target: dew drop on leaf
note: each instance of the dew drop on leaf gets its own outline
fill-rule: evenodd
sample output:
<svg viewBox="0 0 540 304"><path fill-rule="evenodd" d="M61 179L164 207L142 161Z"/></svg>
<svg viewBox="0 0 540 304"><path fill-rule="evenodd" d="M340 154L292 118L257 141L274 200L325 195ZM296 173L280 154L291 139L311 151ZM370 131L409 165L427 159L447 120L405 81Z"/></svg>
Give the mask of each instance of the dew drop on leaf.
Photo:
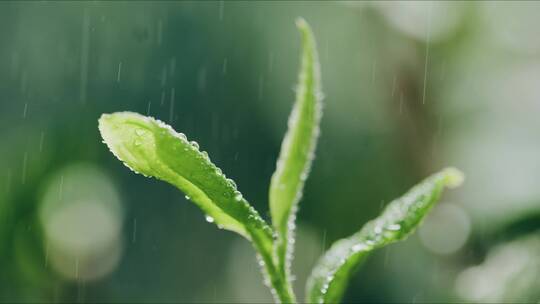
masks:
<svg viewBox="0 0 540 304"><path fill-rule="evenodd" d="M387 229L391 231L397 231L401 229L401 226L398 224L392 224L388 226Z"/></svg>
<svg viewBox="0 0 540 304"><path fill-rule="evenodd" d="M227 180L236 190L237 186L236 183L231 179L227 178Z"/></svg>
<svg viewBox="0 0 540 304"><path fill-rule="evenodd" d="M354 252L358 252L366 249L367 247L363 244L356 244L358 245L354 245L352 248L352 249Z"/></svg>
<svg viewBox="0 0 540 304"><path fill-rule="evenodd" d="M206 216L205 218L207 222L212 223L214 222L214 218L210 216Z"/></svg>
<svg viewBox="0 0 540 304"><path fill-rule="evenodd" d="M239 202L243 199L243 196L242 195L239 191L235 191L235 200Z"/></svg>

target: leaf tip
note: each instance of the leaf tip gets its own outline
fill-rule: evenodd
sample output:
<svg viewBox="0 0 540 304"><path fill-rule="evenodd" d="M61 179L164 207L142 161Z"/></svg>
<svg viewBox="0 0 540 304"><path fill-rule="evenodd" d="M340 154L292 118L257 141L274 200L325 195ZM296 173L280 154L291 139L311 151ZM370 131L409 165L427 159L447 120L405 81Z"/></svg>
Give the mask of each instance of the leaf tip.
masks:
<svg viewBox="0 0 540 304"><path fill-rule="evenodd" d="M465 176L463 172L456 168L452 167L449 167L445 169L444 168L443 173L445 177L446 185L450 188L454 188L458 187L464 182Z"/></svg>
<svg viewBox="0 0 540 304"><path fill-rule="evenodd" d="M145 117L137 113L126 111L122 111L124 112L107 113L103 113L98 120L98 127L101 133L106 132L108 128L112 127L116 124L127 120L130 118L141 118Z"/></svg>
<svg viewBox="0 0 540 304"><path fill-rule="evenodd" d="M295 21L297 27L302 30L307 29L309 26L305 19L302 17L297 17Z"/></svg>

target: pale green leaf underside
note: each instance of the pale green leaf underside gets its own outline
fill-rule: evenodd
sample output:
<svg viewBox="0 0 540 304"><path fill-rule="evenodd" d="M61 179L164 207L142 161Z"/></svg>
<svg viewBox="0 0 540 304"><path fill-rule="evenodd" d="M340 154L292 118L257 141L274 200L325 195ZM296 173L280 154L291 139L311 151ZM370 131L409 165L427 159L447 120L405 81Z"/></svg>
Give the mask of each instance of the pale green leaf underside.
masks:
<svg viewBox="0 0 540 304"><path fill-rule="evenodd" d="M461 172L453 168L448 168L431 176L413 188L402 197L390 203L379 217L367 223L360 231L348 238L337 241L323 256L316 265L307 283L307 301L311 303L336 303L340 301L351 276L368 254L374 250L403 239L412 233L431 208L438 200L444 187L452 188L461 184L463 177Z"/></svg>
<svg viewBox="0 0 540 304"><path fill-rule="evenodd" d="M264 247L271 248L271 229L241 195L233 181L226 178L224 174L210 161L207 154L199 151L197 143L190 143L183 134L175 132L171 127L160 121L131 112L118 112L111 114L104 114L99 120L99 129L105 142L113 154L132 170L138 173L165 181L175 186L182 191L214 221L219 227L236 232L249 239L264 239Z"/></svg>
<svg viewBox="0 0 540 304"><path fill-rule="evenodd" d="M297 25L301 35L302 47L300 71L295 103L288 122L288 129L283 141L275 173L272 176L269 194L270 208L273 224L279 235L277 246L277 257L281 268L285 268L287 252L288 238L292 238L292 229L295 213L296 205L300 199L305 180L307 178L313 157L319 131L319 124L321 116L321 105L322 95L320 91L320 73L315 41L309 25L302 19L297 19Z"/></svg>

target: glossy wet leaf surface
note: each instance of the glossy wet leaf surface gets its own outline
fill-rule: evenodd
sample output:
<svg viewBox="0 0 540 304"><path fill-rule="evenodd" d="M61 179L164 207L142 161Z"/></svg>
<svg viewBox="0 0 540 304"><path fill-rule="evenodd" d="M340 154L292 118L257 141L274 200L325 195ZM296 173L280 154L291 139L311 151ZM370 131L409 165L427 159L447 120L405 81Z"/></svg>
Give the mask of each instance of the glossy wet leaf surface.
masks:
<svg viewBox="0 0 540 304"><path fill-rule="evenodd" d="M359 266L372 251L405 238L415 230L429 211L438 200L445 187L451 188L459 186L462 182L463 176L461 172L453 168L447 168L433 175L414 187L402 197L391 202L385 209L380 216L364 225L360 231L350 237L338 241L324 254L315 267L307 283L307 301L311 303L339 303L351 277Z"/></svg>
<svg viewBox="0 0 540 304"><path fill-rule="evenodd" d="M235 183L224 175L210 160L206 153L200 151L197 143L188 141L185 135L176 132L169 126L155 119L130 112L121 112L112 114L104 114L99 121L99 128L104 141L114 155L135 172L165 181L175 186L184 192L188 198L201 208L207 216L207 220L215 223L222 228L236 232L249 239L253 233L271 234L271 230L257 213L247 202L236 188Z"/></svg>
<svg viewBox="0 0 540 304"><path fill-rule="evenodd" d="M292 257L292 247L294 240L295 215L298 202L301 198L305 180L307 179L313 158L319 132L319 125L322 113L321 106L322 98L320 78L320 70L317 53L315 39L309 26L303 19L298 19L297 24L301 37L302 42L301 65L295 103L288 122L288 129L283 141L275 173L272 177L269 196L270 204L270 210L273 224L279 236L276 246L276 252L281 271L288 276L290 269L290 261Z"/></svg>

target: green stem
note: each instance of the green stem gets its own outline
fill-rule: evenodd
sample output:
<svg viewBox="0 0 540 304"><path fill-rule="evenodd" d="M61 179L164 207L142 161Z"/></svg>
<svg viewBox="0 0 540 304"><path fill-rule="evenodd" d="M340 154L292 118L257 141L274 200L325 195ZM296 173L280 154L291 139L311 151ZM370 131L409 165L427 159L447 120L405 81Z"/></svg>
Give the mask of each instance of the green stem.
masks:
<svg viewBox="0 0 540 304"><path fill-rule="evenodd" d="M274 243L271 237L269 241L267 234L251 233L252 241L253 245L264 265L260 265L266 274L272 293L275 298L275 300L281 303L296 303L296 299L293 291L291 282L284 272L280 271L279 263L274 259L273 250Z"/></svg>

